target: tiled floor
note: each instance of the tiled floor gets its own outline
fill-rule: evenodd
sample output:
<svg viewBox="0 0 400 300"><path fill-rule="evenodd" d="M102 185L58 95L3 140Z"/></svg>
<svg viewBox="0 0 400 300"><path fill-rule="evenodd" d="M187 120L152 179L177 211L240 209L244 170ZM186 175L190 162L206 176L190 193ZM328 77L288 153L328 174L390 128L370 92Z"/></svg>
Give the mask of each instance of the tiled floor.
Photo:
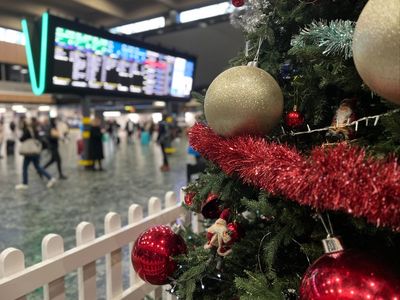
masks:
<svg viewBox="0 0 400 300"><path fill-rule="evenodd" d="M76 165L78 160L75 145L75 137L69 143L60 145L65 172L68 177L67 181L60 181L51 189L47 189L35 172L33 166L30 167L29 180L29 189L25 191L15 191L14 185L21 180L22 160L20 156L0 159L0 252L8 247L15 247L22 250L25 254L27 267L41 260L41 238L48 233L58 233L64 238L66 250L74 246L75 242L75 227L82 221L92 222L96 226L97 235L103 234L104 217L107 212L114 211L122 215L123 224L127 223L127 210L130 204L135 203L142 204L146 211L147 201L151 195L163 198L165 191L172 190L178 193L181 186L186 185L186 140L181 140L176 143L177 152L170 157L171 173L161 173L159 169L162 160L159 146L153 143L148 146L141 145L139 140L128 146L123 138L119 149L115 149L112 144L105 144L105 151L106 157L104 165L106 171L102 172L85 171ZM56 174L56 169L54 165L49 169L51 174ZM42 162L47 160L47 155L43 155Z"/></svg>

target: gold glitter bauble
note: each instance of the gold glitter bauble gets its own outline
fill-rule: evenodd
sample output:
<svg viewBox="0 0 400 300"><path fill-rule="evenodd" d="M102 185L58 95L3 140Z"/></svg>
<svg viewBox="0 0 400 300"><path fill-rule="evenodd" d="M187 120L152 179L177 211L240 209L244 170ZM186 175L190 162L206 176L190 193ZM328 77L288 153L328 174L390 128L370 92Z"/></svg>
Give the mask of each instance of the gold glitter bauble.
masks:
<svg viewBox="0 0 400 300"><path fill-rule="evenodd" d="M364 8L357 22L353 39L353 54L356 67L360 75L369 88L384 98L397 104L400 104L400 0L370 0Z"/></svg>
<svg viewBox="0 0 400 300"><path fill-rule="evenodd" d="M244 134L255 134L257 135L268 134L279 121L281 117L283 109L283 97L282 92L278 84L271 75L259 68L252 66L239 66L228 69L216 77L207 91L205 98L205 115L209 125L215 132L223 136L232 136Z"/></svg>

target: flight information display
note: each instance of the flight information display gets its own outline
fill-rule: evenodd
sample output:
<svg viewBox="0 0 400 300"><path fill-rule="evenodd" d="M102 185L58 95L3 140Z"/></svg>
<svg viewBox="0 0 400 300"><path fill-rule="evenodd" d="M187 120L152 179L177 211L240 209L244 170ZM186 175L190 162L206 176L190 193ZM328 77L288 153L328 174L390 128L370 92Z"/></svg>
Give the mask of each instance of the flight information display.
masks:
<svg viewBox="0 0 400 300"><path fill-rule="evenodd" d="M192 89L194 73L194 61L182 57L174 56L119 42L57 26L55 29L53 70L51 79L53 86L60 86L109 92L144 94L150 96L161 96L181 98L189 98Z"/></svg>

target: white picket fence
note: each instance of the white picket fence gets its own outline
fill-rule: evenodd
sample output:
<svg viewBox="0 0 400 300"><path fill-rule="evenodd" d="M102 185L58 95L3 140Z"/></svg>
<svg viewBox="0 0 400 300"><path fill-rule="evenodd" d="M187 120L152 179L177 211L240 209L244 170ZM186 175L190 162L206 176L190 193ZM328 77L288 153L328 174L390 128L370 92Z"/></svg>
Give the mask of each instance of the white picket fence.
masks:
<svg viewBox="0 0 400 300"><path fill-rule="evenodd" d="M47 234L42 241L42 262L25 269L24 252L14 248L8 248L0 253L0 300L14 299L25 300L28 294L43 286L43 300L65 300L65 293L64 276L78 269L78 288L79 300L95 300L100 296L96 294L96 260L105 257L106 279L106 299L136 300L142 299L148 294L157 299L163 298L168 299L175 299L172 295L167 293L160 287L151 285L144 282L135 274L134 269L130 266L130 287L123 291L122 252L122 247L129 244L130 252L136 238L145 230L151 226L156 225L173 223L186 212L177 198L174 192L167 192L165 196L165 209L161 209L161 202L159 198L151 197L148 202L148 216L143 218L143 208L136 204L130 205L128 213L128 225L121 228L121 216L114 212L109 212L105 217L105 235L96 238L93 224L86 222L81 222L76 228L76 247L64 252L64 245L63 238L56 234Z"/></svg>

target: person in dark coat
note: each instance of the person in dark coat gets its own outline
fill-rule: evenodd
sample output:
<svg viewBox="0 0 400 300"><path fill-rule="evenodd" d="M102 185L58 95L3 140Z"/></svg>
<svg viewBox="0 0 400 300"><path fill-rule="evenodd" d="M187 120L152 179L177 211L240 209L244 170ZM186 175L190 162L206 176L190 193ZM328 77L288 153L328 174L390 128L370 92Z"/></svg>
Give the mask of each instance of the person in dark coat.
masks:
<svg viewBox="0 0 400 300"><path fill-rule="evenodd" d="M46 130L47 143L51 156L50 160L42 167L46 169L52 164L56 162L60 180L61 179L67 179L67 177L63 174L62 170L61 161L61 157L59 151L59 140L61 135L60 134L57 128L56 119L52 118L50 120L50 125Z"/></svg>
<svg viewBox="0 0 400 300"><path fill-rule="evenodd" d="M102 161L104 158L103 149L102 136L103 134L100 125L100 120L97 118L93 120L92 125L90 130L89 147L89 159L93 161L93 169L95 169L95 165L97 161L99 168L100 172L101 171L103 170L102 165Z"/></svg>
<svg viewBox="0 0 400 300"><path fill-rule="evenodd" d="M0 119L0 160L2 157L1 153L2 149L2 146L4 138L4 130L3 121L4 120Z"/></svg>
<svg viewBox="0 0 400 300"><path fill-rule="evenodd" d="M161 148L163 159L163 164L160 168L161 172L166 172L170 171L170 168L166 151L165 149L170 142L170 130L169 125L166 121L167 115L163 115L163 118L161 122L159 122L158 127L158 134L157 141L159 144Z"/></svg>
<svg viewBox="0 0 400 300"><path fill-rule="evenodd" d="M133 140L135 126L134 122L133 122L130 120L128 120L126 124L125 129L127 133L127 140L128 144L133 143L134 139Z"/></svg>

